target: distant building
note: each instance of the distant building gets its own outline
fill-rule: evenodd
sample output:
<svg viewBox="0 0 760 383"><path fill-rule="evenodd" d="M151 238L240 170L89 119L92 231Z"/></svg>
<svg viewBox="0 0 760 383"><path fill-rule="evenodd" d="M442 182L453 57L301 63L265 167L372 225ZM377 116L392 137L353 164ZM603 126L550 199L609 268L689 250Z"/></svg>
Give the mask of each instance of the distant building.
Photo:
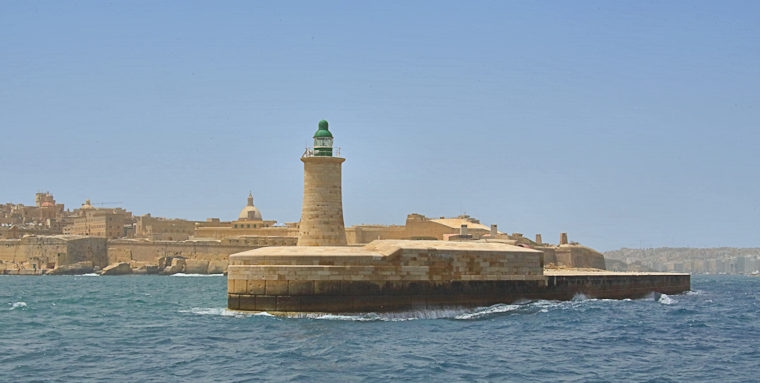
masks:
<svg viewBox="0 0 760 383"><path fill-rule="evenodd" d="M178 219L171 219L159 217L152 217L150 213L136 218L135 223L135 232L134 236L138 238L145 238L153 240L158 240L179 241L186 240L191 237L194 233L197 221L193 221Z"/></svg>
<svg viewBox="0 0 760 383"><path fill-rule="evenodd" d="M249 192L247 203L240 212L236 221L224 222L212 217L205 222L196 222L193 235L194 238L222 239L226 238L244 236L265 236L288 237L297 237L298 230L296 225L276 226L277 220L264 220L259 209L254 206L253 197Z"/></svg>
<svg viewBox="0 0 760 383"><path fill-rule="evenodd" d="M408 215L404 226L359 225L346 228L348 244L365 244L377 239L419 239L454 240L463 235L462 230L466 230L466 237L470 239L493 238L509 239L508 235L499 232L492 227L481 224L478 220L467 215L450 218L441 217L437 219L428 218L420 214L413 213Z"/></svg>
<svg viewBox="0 0 760 383"><path fill-rule="evenodd" d="M42 193L35 193L35 206L26 206L22 204L7 203L0 206L0 238L20 238L24 235L48 235L61 234L66 215L63 204L57 204L53 196L49 191Z"/></svg>
<svg viewBox="0 0 760 383"><path fill-rule="evenodd" d="M71 223L63 228L63 233L67 235L76 235L100 237L111 239L121 238L126 236L126 229L132 222L132 213L120 208L95 208L88 199L77 212Z"/></svg>

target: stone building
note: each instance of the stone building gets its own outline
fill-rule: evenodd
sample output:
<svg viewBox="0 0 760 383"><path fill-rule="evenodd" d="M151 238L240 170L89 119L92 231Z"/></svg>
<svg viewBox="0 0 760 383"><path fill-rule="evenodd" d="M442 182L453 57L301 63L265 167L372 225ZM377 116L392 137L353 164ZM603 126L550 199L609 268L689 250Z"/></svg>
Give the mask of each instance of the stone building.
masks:
<svg viewBox="0 0 760 383"><path fill-rule="evenodd" d="M76 235L102 237L112 239L121 238L126 236L125 228L132 223L132 213L120 208L95 208L88 199L78 211L76 216L72 219L72 223L63 228L63 233L67 235Z"/></svg>
<svg viewBox="0 0 760 383"><path fill-rule="evenodd" d="M0 238L19 238L24 235L48 235L61 234L66 216L63 204L57 204L51 192L35 193L35 206L28 206L21 204L7 203L0 206ZM17 237L15 233L19 233Z"/></svg>
<svg viewBox="0 0 760 383"><path fill-rule="evenodd" d="M464 229L469 239L493 238L510 239L506 234L498 232L495 225L490 227L482 224L477 220L467 215L450 218L441 217L436 220L417 213L413 213L408 215L404 226L360 225L349 227L346 231L349 244L365 244L378 239L450 240L462 235Z"/></svg>
<svg viewBox="0 0 760 383"><path fill-rule="evenodd" d="M194 234L197 222L193 221L178 219L171 219L159 217L153 217L149 213L136 218L135 223L135 238L145 238L153 240L174 240L179 241L188 239Z"/></svg>

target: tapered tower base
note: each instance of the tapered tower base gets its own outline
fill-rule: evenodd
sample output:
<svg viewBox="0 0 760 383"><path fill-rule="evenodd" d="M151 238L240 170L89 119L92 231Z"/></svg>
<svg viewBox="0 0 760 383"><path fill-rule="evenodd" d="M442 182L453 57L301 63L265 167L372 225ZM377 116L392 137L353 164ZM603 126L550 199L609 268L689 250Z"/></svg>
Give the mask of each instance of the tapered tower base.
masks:
<svg viewBox="0 0 760 383"><path fill-rule="evenodd" d="M323 156L306 156L301 158L304 164L304 194L297 246L341 246L347 244L343 215L341 181L341 165L345 160L344 158Z"/></svg>

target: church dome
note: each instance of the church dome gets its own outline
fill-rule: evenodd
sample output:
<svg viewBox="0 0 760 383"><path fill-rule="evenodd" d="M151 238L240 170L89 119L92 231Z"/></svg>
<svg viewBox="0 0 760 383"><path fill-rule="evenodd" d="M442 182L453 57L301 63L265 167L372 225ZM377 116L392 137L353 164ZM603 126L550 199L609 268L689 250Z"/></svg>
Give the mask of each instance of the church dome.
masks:
<svg viewBox="0 0 760 383"><path fill-rule="evenodd" d="M262 220L262 216L260 212L253 204L253 196L249 193L247 205L242 209L239 215L238 220Z"/></svg>
<svg viewBox="0 0 760 383"><path fill-rule="evenodd" d="M85 201L85 203L79 208L82 210L94 210L95 208L96 207L92 206L91 202L89 199Z"/></svg>

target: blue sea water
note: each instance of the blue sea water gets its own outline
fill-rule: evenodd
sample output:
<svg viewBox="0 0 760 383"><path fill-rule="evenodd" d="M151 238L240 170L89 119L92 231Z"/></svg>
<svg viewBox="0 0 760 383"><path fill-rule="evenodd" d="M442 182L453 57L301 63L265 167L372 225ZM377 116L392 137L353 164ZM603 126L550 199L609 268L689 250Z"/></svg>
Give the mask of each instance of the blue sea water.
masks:
<svg viewBox="0 0 760 383"><path fill-rule="evenodd" d="M12 382L57 382L120 381L153 382L193 381L208 382L305 381L353 382L424 381L508 382L539 381L588 382L691 382L695 381L752 382L760 378L760 278L735 276L693 276L691 293L634 300L599 300L580 297L568 302L536 301L479 308L385 314L335 315L305 315L287 318L226 311L226 278L222 276L132 276L104 277L84 276L0 276L0 380Z"/></svg>

